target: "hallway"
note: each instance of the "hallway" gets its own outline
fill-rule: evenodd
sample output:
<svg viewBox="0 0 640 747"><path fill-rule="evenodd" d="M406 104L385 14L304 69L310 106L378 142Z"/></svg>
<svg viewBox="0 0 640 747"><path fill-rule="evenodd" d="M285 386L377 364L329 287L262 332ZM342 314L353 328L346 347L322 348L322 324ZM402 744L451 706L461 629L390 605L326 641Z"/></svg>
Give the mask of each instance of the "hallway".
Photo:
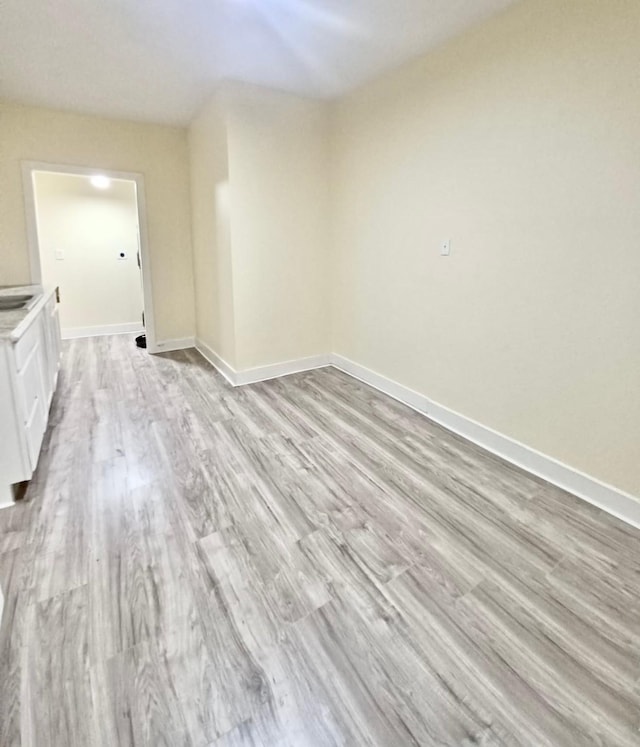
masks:
<svg viewBox="0 0 640 747"><path fill-rule="evenodd" d="M0 580L6 596L0 636L0 744L44 747L146 745L244 746L405 745L638 745L640 722L640 532L593 507L506 464L331 367L233 390L194 350L154 357L136 348L128 335L65 342L61 377L38 470L23 502L0 513Z"/></svg>

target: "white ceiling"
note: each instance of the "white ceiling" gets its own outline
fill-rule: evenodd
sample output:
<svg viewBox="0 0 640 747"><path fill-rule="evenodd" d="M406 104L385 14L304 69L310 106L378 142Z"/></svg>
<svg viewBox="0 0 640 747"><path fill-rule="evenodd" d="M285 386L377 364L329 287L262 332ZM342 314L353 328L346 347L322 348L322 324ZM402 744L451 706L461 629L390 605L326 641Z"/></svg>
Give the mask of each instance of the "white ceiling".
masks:
<svg viewBox="0 0 640 747"><path fill-rule="evenodd" d="M26 103L130 119L181 124L190 122L220 79L235 79L318 97L337 97L385 70L396 66L515 2L511 0L54 0L0 0L0 97Z"/></svg>

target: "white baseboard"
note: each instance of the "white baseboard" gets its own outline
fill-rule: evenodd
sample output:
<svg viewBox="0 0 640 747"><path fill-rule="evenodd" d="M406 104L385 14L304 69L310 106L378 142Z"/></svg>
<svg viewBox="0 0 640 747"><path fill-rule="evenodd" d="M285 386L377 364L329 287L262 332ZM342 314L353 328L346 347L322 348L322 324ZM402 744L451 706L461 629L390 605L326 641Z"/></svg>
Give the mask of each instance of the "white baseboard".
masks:
<svg viewBox="0 0 640 747"><path fill-rule="evenodd" d="M342 356L334 354L330 358L333 366L405 404L448 429L509 462L565 490L613 515L627 523L640 528L640 499L602 482L536 450L449 409L406 387Z"/></svg>
<svg viewBox="0 0 640 747"><path fill-rule="evenodd" d="M195 345L196 350L215 368L216 368L233 387L237 386L236 380L237 372L212 349L202 341L196 338Z"/></svg>
<svg viewBox="0 0 640 747"><path fill-rule="evenodd" d="M338 354L324 355L280 363L238 372L202 341L196 340L195 348L210 363L235 387L314 369L330 365L365 383L410 407L446 428L509 462L586 501L629 524L640 528L640 499L633 496L603 482L431 400L427 397Z"/></svg>
<svg viewBox="0 0 640 747"><path fill-rule="evenodd" d="M125 334L129 334L143 331L142 325L138 322L120 324L85 327L63 328L61 332L62 339L72 339L101 336Z"/></svg>
<svg viewBox="0 0 640 747"><path fill-rule="evenodd" d="M330 355L315 356L238 371L225 361L214 351L202 341L197 339L195 347L205 359L219 371L233 387L242 386L323 367L330 365Z"/></svg>
<svg viewBox="0 0 640 747"><path fill-rule="evenodd" d="M157 342L152 346L148 346L149 352L154 353L169 352L187 349L195 347L196 342L194 337L187 337L185 338L179 338L166 340Z"/></svg>
<svg viewBox="0 0 640 747"><path fill-rule="evenodd" d="M316 369L330 365L330 355L320 355L263 366L244 370L236 373L236 386L239 386L259 382Z"/></svg>

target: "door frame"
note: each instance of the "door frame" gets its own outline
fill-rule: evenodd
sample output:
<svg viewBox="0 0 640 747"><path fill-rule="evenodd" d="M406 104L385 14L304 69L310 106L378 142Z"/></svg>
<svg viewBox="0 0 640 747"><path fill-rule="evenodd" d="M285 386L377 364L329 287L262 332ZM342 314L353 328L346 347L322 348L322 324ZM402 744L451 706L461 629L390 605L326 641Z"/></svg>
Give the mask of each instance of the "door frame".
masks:
<svg viewBox="0 0 640 747"><path fill-rule="evenodd" d="M145 326L148 352L156 352L155 318L153 304L152 275L147 226L147 216L144 177L141 173L117 171L109 169L94 168L72 165L32 161L22 161L23 191L24 195L31 281L34 284L42 284L41 258L37 226L37 209L33 173L38 172L56 173L83 176L103 175L113 179L121 179L135 182L138 214L138 226L140 241L140 250Z"/></svg>

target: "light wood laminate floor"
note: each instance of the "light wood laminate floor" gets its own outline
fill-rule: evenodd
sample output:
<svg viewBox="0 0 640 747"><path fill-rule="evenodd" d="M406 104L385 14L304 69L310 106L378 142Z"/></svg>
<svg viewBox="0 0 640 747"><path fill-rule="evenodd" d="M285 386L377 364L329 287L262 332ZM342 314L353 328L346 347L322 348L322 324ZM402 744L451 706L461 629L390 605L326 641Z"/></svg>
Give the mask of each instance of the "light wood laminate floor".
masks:
<svg viewBox="0 0 640 747"><path fill-rule="evenodd" d="M0 582L7 598L0 633L0 746L153 745L211 747L465 745L640 745L640 533L596 509L496 459L385 396L330 368L233 390L194 350L154 358L135 348L129 336L66 342L61 378L38 470L23 504L0 512Z"/></svg>

